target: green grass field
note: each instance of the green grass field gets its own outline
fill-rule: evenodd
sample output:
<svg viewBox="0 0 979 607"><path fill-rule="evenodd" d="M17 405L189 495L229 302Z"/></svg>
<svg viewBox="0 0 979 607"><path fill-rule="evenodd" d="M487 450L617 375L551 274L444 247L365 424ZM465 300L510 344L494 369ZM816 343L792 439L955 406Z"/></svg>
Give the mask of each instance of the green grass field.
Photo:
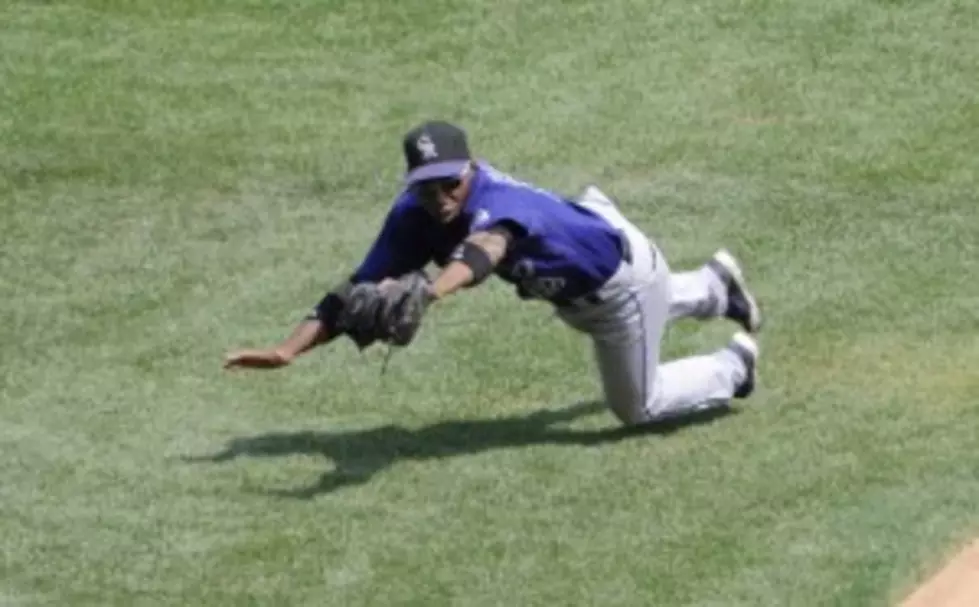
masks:
<svg viewBox="0 0 979 607"><path fill-rule="evenodd" d="M0 605L836 606L893 605L979 529L979 372L979 26L976 0L713 0L540 0L293 0L11 0L0 6L0 450ZM622 437L603 408L588 343L559 324L542 304L523 304L499 281L440 305L410 349L396 354L381 377L382 348L360 353L344 340L278 373L227 374L220 367L227 350L278 341L364 253L394 196L402 173L400 137L411 124L433 116L465 125L477 153L521 177L570 195L595 181L662 245L675 268L698 266L721 245L738 254L767 313L759 391L731 416L639 436ZM713 349L729 339L732 323L677 324L665 348L669 357Z"/></svg>

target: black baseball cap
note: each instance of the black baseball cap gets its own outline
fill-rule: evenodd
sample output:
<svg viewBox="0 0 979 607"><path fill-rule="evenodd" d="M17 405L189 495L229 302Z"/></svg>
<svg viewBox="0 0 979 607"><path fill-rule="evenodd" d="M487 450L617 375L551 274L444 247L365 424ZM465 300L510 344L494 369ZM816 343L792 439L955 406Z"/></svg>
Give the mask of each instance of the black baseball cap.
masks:
<svg viewBox="0 0 979 607"><path fill-rule="evenodd" d="M422 181L441 178L459 177L471 159L466 133L458 126L442 121L428 121L413 128L404 136L403 145L407 167L405 181L408 186Z"/></svg>

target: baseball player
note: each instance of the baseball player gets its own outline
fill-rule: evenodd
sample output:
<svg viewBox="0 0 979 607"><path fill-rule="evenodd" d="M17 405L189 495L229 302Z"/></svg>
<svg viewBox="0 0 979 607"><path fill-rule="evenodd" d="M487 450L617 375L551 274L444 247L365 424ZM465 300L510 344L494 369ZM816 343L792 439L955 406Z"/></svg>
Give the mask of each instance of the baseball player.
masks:
<svg viewBox="0 0 979 607"><path fill-rule="evenodd" d="M396 346L408 346L431 307L460 290L479 285L492 274L513 285L519 298L549 302L562 322L591 338L608 407L624 425L637 425L700 410L749 396L754 389L759 349L753 335L761 328L760 308L747 288L737 260L723 248L696 270L673 273L659 247L621 213L616 204L594 185L572 200L516 179L471 156L465 132L453 124L432 120L410 130L402 140L407 167L404 185L368 254L346 281L330 291L286 339L273 348L232 352L225 360L225 368L277 368L286 366L298 356L343 334L364 348L378 341ZM665 362L660 359L661 342L668 322L685 317L701 319L726 317L741 326L726 345L711 353ZM423 269L431 262L441 269L431 280Z"/></svg>

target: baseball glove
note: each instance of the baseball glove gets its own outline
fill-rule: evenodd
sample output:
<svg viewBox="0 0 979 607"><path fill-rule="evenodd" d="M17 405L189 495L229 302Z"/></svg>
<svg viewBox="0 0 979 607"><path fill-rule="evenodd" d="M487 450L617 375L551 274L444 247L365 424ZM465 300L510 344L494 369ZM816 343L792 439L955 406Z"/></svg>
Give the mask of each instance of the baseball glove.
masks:
<svg viewBox="0 0 979 607"><path fill-rule="evenodd" d="M408 346L419 329L424 315L432 300L430 294L430 281L425 273L419 271L401 277L382 286L376 283L362 283L349 286L341 296L343 303L338 320L338 329L347 335L363 350L378 340L396 346Z"/></svg>

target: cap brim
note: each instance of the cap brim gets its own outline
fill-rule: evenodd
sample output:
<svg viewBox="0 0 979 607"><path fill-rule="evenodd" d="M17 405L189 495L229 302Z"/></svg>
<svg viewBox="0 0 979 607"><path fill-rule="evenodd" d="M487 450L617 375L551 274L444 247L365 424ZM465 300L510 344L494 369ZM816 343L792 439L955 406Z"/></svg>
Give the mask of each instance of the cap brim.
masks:
<svg viewBox="0 0 979 607"><path fill-rule="evenodd" d="M421 166L408 173L405 178L406 185L411 185L422 181L441 178L458 177L464 170L469 163L469 160L452 160Z"/></svg>

